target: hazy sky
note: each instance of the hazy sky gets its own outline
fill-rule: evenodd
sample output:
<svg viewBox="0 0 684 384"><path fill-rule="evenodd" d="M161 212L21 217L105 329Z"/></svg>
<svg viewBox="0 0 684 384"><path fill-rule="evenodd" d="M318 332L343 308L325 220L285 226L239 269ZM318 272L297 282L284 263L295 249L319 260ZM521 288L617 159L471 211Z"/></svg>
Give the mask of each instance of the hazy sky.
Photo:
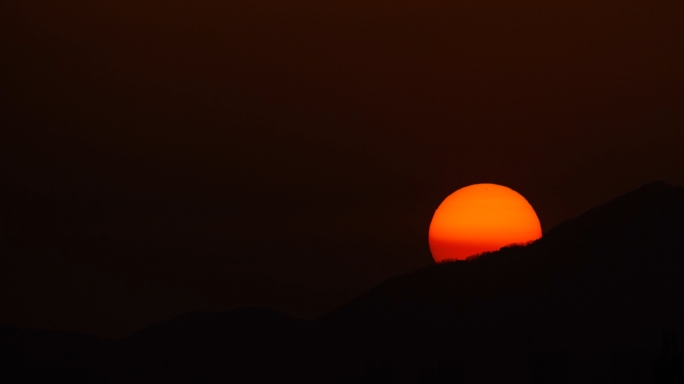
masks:
<svg viewBox="0 0 684 384"><path fill-rule="evenodd" d="M115 334L191 309L230 308L241 305L270 305L300 316L313 316L342 303L384 279L431 263L426 234L431 215L444 197L462 186L483 181L507 185L524 195L537 210L544 231L608 199L656 179L684 186L684 26L684 3L677 1L476 1L272 1L222 0L0 1L0 182L11 190L33 192L57 198L93 201L107 224L107 239L173 250L173 255L115 253L82 258L57 257L50 262L69 264L69 275L46 267L38 278L29 261L11 264L28 277L6 285L7 292L43 298L45 288L26 289L32 282L53 278L57 285L68 275L75 287L53 300L75 297L73 306L55 323L36 321L42 307L1 314L4 321ZM101 276L113 306L138 300L135 309L124 311L108 326L74 313L94 302L109 306L96 292L80 297L93 275ZM110 280L124 288L111 291ZM162 290L163 301L150 292Z"/></svg>

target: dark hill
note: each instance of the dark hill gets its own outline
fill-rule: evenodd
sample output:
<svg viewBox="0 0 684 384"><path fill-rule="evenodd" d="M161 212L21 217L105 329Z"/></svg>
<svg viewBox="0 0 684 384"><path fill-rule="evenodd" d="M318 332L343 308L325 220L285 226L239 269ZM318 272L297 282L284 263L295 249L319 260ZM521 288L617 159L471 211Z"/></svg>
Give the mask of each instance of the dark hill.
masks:
<svg viewBox="0 0 684 384"><path fill-rule="evenodd" d="M347 305L324 317L322 321L331 321L336 318L360 316L368 310L378 313L387 310L393 311L414 302L418 305L432 305L444 300L449 305L456 303L465 304L476 297L494 295L521 294L523 290L558 282L558 278L569 277L590 269L619 269L635 263L653 264L667 260L678 261L682 255L684 236L684 188L670 186L661 182L654 182L593 209L578 217L567 221L554 228L540 240L526 246L512 246L465 261L451 262L430 266L407 275L393 278Z"/></svg>
<svg viewBox="0 0 684 384"><path fill-rule="evenodd" d="M683 334L684 327L684 189L656 182L626 194L554 228L542 239L529 245L510 247L465 261L435 265L388 281L344 307L320 319L339 337L341 348L353 354L363 351L364 359L461 360L466 375L473 382L526 382L555 359L566 368L555 368L568 380L586 382L605 382L619 376L619 382L644 382L652 376L653 361L660 356L662 334Z"/></svg>
<svg viewBox="0 0 684 384"><path fill-rule="evenodd" d="M272 311L250 308L224 313L191 313L151 327L116 342L88 342L81 350L92 350L91 359L80 360L92 377L106 378L108 382L193 383L216 382L372 382L563 383L649 383L682 382L684 331L684 189L655 182L615 199L551 230L544 238L526 246L513 246L466 261L434 265L387 281L356 300L314 322L294 320ZM26 343L26 331L10 330L3 333L6 354L19 366L42 367L40 361L63 361L36 357L43 355L85 356L61 345L70 344L63 340L49 348Z"/></svg>
<svg viewBox="0 0 684 384"><path fill-rule="evenodd" d="M223 313L188 313L169 321L154 325L121 340L122 355L126 357L126 371L137 372L149 381L153 381L173 376L179 382L192 382L198 378L211 382L216 381L225 382L258 381L280 376L282 372L295 372L301 376L306 370L297 366L312 359L307 342L311 337L312 324L308 321L293 319L275 311L257 308L244 308Z"/></svg>

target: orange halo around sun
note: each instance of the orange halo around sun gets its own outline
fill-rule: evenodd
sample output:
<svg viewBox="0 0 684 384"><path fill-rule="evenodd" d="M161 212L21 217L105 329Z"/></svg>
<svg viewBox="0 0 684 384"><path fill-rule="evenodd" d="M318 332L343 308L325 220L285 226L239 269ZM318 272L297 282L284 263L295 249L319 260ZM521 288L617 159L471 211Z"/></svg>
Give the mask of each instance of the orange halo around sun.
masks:
<svg viewBox="0 0 684 384"><path fill-rule="evenodd" d="M448 260L462 260L470 256L489 251L495 251L506 245L525 243L541 238L542 232L540 222L533 208L522 195L509 188L494 184L475 184L458 190L446 198L436 210L429 228L429 247L436 262Z"/></svg>

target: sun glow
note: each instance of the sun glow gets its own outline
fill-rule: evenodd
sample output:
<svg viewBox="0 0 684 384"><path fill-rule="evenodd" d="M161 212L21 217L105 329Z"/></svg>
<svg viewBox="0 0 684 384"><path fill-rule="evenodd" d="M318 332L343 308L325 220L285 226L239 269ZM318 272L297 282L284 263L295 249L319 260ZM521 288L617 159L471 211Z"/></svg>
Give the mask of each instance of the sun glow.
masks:
<svg viewBox="0 0 684 384"><path fill-rule="evenodd" d="M429 244L434 259L438 262L448 260L462 260L470 256L484 252L497 250L506 245L525 243L538 239L542 234L540 222L533 208L523 196L509 188L494 184L476 184L457 190L444 200L434 214L429 231Z"/></svg>

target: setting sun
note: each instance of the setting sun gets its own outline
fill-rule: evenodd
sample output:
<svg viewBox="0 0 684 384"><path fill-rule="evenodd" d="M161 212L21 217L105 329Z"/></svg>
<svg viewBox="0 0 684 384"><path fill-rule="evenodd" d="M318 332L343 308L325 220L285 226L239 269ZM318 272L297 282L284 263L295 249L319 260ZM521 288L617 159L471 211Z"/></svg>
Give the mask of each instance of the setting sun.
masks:
<svg viewBox="0 0 684 384"><path fill-rule="evenodd" d="M495 251L506 245L525 243L538 239L542 234L540 222L533 208L523 196L509 188L494 184L475 184L458 190L446 198L436 210L429 228L429 245L434 259L438 262L449 260L462 260L470 256L489 251Z"/></svg>

